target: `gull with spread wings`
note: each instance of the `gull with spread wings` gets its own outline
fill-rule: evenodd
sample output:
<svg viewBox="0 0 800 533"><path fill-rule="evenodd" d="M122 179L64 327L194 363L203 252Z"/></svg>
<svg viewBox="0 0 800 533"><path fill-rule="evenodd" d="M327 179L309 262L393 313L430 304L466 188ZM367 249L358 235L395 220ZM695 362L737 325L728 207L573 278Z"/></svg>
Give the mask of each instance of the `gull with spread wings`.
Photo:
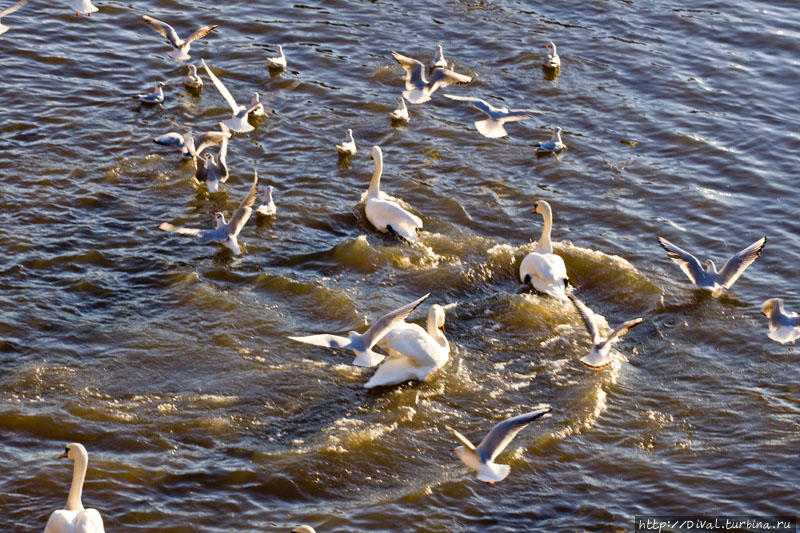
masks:
<svg viewBox="0 0 800 533"><path fill-rule="evenodd" d="M392 55L406 72L405 85L406 90L402 94L410 103L421 104L430 100L433 93L439 88L456 83L469 83L473 78L445 68L438 67L434 69L429 80L425 77L426 66L417 60L392 51Z"/></svg>
<svg viewBox="0 0 800 533"><path fill-rule="evenodd" d="M507 132L503 126L505 122L518 121L533 117L538 114L551 113L548 111L530 109L510 109L507 107L496 107L482 99L474 97L467 97L448 94L444 94L445 97L453 100L467 102L474 108L479 110L489 116L488 119L476 121L474 123L478 132L487 137L492 138L500 138L506 136Z"/></svg>
<svg viewBox="0 0 800 533"><path fill-rule="evenodd" d="M182 135L176 132L169 132L153 139L154 142L161 145L177 147L181 151L182 159L195 159L202 154L205 149L219 144L231 138L231 134L224 125L219 123L223 131L207 131L200 134L195 138L191 132L187 132Z"/></svg>
<svg viewBox="0 0 800 533"><path fill-rule="evenodd" d="M207 65L203 59L201 59L203 66L217 89L232 109L232 117L222 122L235 133L245 133L256 129L248 123L248 114L256 109L263 104L257 99L251 100L251 104L247 107L239 105L228 90Z"/></svg>
<svg viewBox="0 0 800 533"><path fill-rule="evenodd" d="M599 328L594 313L573 294L569 293L567 296L571 299L573 303L580 315L592 340L591 341L593 345L588 354L579 360L589 367L598 370L611 362L610 350L613 344L617 342L631 329L643 321L641 317L626 321L615 330L606 338L602 337L599 332Z"/></svg>
<svg viewBox="0 0 800 533"><path fill-rule="evenodd" d="M203 26L190 35L185 41L179 37L174 28L165 22L147 15L142 15L142 18L154 29L160 34L167 39L174 49L166 54L180 62L187 61L190 57L188 53L192 42L205 36L219 26L217 25Z"/></svg>

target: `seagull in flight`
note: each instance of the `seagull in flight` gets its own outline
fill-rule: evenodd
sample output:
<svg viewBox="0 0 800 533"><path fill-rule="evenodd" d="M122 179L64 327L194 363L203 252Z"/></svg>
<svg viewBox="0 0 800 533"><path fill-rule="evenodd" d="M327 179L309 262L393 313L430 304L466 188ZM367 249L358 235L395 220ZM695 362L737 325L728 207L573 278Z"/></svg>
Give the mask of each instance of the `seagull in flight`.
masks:
<svg viewBox="0 0 800 533"><path fill-rule="evenodd" d="M361 366L377 366L386 356L376 352L372 348L390 331L399 323L409 316L429 295L429 293L420 298L385 315L379 319L362 334L352 331L348 332L348 337L326 334L321 334L301 337L291 336L289 338L296 341L319 346L337 349L350 349L357 355L352 365Z"/></svg>
<svg viewBox="0 0 800 533"><path fill-rule="evenodd" d="M159 229L166 231L197 237L202 244L215 243L220 243L237 255L241 253L237 238L239 234L249 219L253 210L252 206L256 199L258 176L254 170L254 178L252 186L229 221L226 222L224 214L220 212L215 213L216 225L215 229L203 230L199 229L178 227L166 222L159 225Z"/></svg>
<svg viewBox="0 0 800 533"><path fill-rule="evenodd" d="M169 41L174 49L166 54L180 62L190 59L188 53L192 42L205 36L219 26L217 25L203 26L190 35L185 41L179 37L174 28L165 22L147 15L142 15L142 18L155 30Z"/></svg>
<svg viewBox="0 0 800 533"><path fill-rule="evenodd" d="M202 133L195 138L190 131L182 135L176 132L169 132L153 139L154 142L161 145L177 147L181 152L182 158L187 159L195 159L207 148L218 145L224 141L230 139L231 135L229 131L207 131ZM225 126L220 123L221 128Z"/></svg>
<svg viewBox="0 0 800 533"><path fill-rule="evenodd" d="M531 109L510 109L507 107L496 107L482 99L474 97L459 96L448 94L442 95L453 100L467 102L474 108L479 110L489 116L488 119L476 121L474 123L478 131L483 135L490 138L500 138L506 136L507 132L503 126L505 122L518 121L533 117L539 114L550 112Z"/></svg>
<svg viewBox="0 0 800 533"><path fill-rule="evenodd" d="M439 88L456 83L469 83L473 78L445 68L438 67L434 69L429 80L425 77L425 66L419 61L392 51L392 55L406 71L405 85L406 89L402 94L410 103L421 104L430 100L433 93Z"/></svg>
<svg viewBox="0 0 800 533"><path fill-rule="evenodd" d="M773 340L782 344L789 342L794 343L795 339L800 338L800 316L794 312L786 312L784 308L784 301L780 298L770 298L762 303L761 309L763 314L769 318L769 330L768 337Z"/></svg>
<svg viewBox="0 0 800 533"><path fill-rule="evenodd" d="M477 472L477 478L490 484L501 481L507 477L510 472L510 466L505 464L497 464L492 461L504 450L517 434L534 420L552 411L549 405L544 405L537 410L507 419L494 426L476 448L466 437L454 429L448 427L464 445L453 449L464 464Z"/></svg>
<svg viewBox="0 0 800 533"><path fill-rule="evenodd" d="M730 289L746 268L758 258L767 240L765 236L754 243L732 256L718 273L714 263L710 258L704 261L705 269L693 255L668 241L662 237L658 237L658 242L667 252L669 257L676 263L692 282L699 288L711 291L716 297L725 289Z"/></svg>
<svg viewBox="0 0 800 533"><path fill-rule="evenodd" d="M598 326L595 318L595 314L572 293L567 293L569 297L578 311L592 340L591 341L593 345L588 354L579 360L587 366L598 370L611 362L610 351L612 345L619 341L628 331L643 321L643 318L637 318L626 321L610 334L608 337L604 338L600 335Z"/></svg>
<svg viewBox="0 0 800 533"><path fill-rule="evenodd" d="M247 107L239 105L228 90L207 65L203 59L201 59L203 66L217 89L232 109L232 117L222 122L231 129L230 130L236 133L246 133L256 129L248 123L248 114L264 104L257 100Z"/></svg>

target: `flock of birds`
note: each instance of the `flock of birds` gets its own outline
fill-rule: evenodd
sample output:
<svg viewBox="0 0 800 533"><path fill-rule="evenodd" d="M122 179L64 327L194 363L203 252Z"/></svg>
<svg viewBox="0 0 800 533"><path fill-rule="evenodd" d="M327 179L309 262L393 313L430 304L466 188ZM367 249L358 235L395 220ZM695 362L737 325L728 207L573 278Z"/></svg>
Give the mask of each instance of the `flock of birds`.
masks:
<svg viewBox="0 0 800 533"><path fill-rule="evenodd" d="M352 331L346 337L330 334L289 337L294 341L341 350L350 350L355 354L354 365L378 368L363 387L389 386L412 380L424 380L448 362L450 347L444 332L445 312L450 306L432 305L428 311L426 328L404 321L429 295L425 295L380 317L363 333ZM558 300L570 300L582 318L591 339L590 351L579 361L599 371L613 360L610 348L644 318L629 319L604 338L595 314L573 292L563 259L552 250L551 235L553 217L550 203L539 199L531 212L543 216L543 228L534 250L522 259L519 269L520 281L538 292ZM231 108L231 118L220 122L220 131L207 131L200 134L170 132L153 139L157 144L178 147L182 157L196 162L196 179L206 185L209 193L215 193L228 178L227 149L232 136L254 130L248 116L266 114L257 91L247 105L240 105L202 58L201 63L208 77ZM550 405L540 405L534 410L497 423L477 446L456 430L448 427L463 445L453 449L462 462L477 473L477 479L493 484L509 476L510 466L493 462L523 428L551 411ZM410 118L405 101L420 105L430 100L438 89L448 85L470 83L471 77L451 70L440 44L429 65L392 51L392 55L405 71L405 88L390 116L393 123L406 123ZM730 288L765 247L765 236L732 256L718 272L710 259L701 264L696 257L660 236L657 241L697 288L709 291L715 296ZM379 190L384 158L379 146L371 147L374 170L369 186L362 199L367 220L378 230L413 244L424 222L398 200ZM94 509L84 509L80 499L88 461L87 451L80 443L70 443L61 456L73 460L73 477L65 508L52 512L44 533L104 532L101 515ZM255 170L252 185L228 222L222 212L215 213L215 228L205 229L178 227L164 221L159 229L194 237L203 243L219 243L238 255L242 251L236 239L251 216L258 192L258 176ZM497 107L480 98L445 94L445 98L466 103L489 117L474 122L478 133L495 139L507 135L504 123L530 118L548 111ZM800 315L786 312L781 298L771 298L762 303L762 313L769 318L769 338L782 343L792 342L800 336ZM188 60L191 43L211 33L217 26L203 26L183 40L168 23L144 14L141 18L172 45L167 55L180 63ZM559 152L565 148L559 127L554 128L551 140L535 144L539 154ZM196 97L204 86L196 65L189 64L183 86ZM135 96L143 104L158 105L164 102L166 83L159 81L152 92ZM270 186L266 187L263 202L254 209L259 216L273 216L277 213ZM561 63L554 43L550 42L542 64L544 69L557 73ZM337 149L345 158L358 152L351 128ZM282 47L278 44L276 56L267 58L267 67L281 71L288 66ZM89 0L71 0L70 5L78 15L99 11ZM21 0L0 12L0 19L17 11L30 0ZM301 533L314 532L308 525L292 530ZM217 158L207 150L220 145ZM0 23L0 36L10 29ZM388 356L373 349L379 346Z"/></svg>

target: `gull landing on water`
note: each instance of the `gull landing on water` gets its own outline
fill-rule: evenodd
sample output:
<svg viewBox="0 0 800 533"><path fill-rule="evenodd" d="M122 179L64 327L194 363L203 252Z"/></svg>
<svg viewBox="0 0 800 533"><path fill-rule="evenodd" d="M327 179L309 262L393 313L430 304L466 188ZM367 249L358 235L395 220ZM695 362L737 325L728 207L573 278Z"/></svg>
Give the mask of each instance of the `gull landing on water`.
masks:
<svg viewBox="0 0 800 533"><path fill-rule="evenodd" d="M444 68L435 68L428 81L425 74L425 67L420 61L400 54L396 52L391 53L406 72L405 85L406 90L402 94L410 103L421 104L430 100L433 93L439 88L456 83L468 83L473 79L469 76L463 75Z"/></svg>
<svg viewBox="0 0 800 533"><path fill-rule="evenodd" d="M231 130L236 133L246 133L256 129L248 123L248 114L262 105L259 100L254 104L247 107L238 105L236 101L231 94L219 79L212 72L203 59L200 59L208 75L219 92L223 97L231 108L232 112L232 117L222 122Z"/></svg>
<svg viewBox="0 0 800 533"><path fill-rule="evenodd" d="M573 294L568 294L581 317L592 340L591 341L593 345L589 354L580 359L580 361L591 368L598 370L611 362L610 351L612 345L620 340L631 329L643 321L643 318L636 318L625 322L610 334L607 338L603 338L600 334L594 313Z"/></svg>
<svg viewBox="0 0 800 533"><path fill-rule="evenodd" d="M155 30L169 41L173 48L167 55L180 62L190 59L188 53L192 42L205 36L219 26L217 25L204 26L196 30L185 41L179 37L173 27L163 21L147 15L142 15L142 18Z"/></svg>
<svg viewBox="0 0 800 533"><path fill-rule="evenodd" d="M207 131L201 134L195 139L190 132L185 133L182 135L176 132L169 132L153 139L154 142L161 145L179 147L183 159L194 159L201 154L205 149L219 144L226 140L231 138L231 134L227 130L221 123L220 125L223 131Z"/></svg>
<svg viewBox="0 0 800 533"><path fill-rule="evenodd" d="M442 95L453 100L467 102L474 108L480 110L491 118L474 122L477 130L486 137L493 138L500 138L506 136L507 132L503 126L505 122L518 121L533 117L537 115L551 112L531 109L510 109L506 107L496 107L479 98L459 96L447 94Z"/></svg>
<svg viewBox="0 0 800 533"><path fill-rule="evenodd" d="M762 314L769 318L769 330L768 337L773 340L782 344L789 342L794 343L795 339L800 338L800 317L797 313L785 311L783 299L779 298L772 298L763 302L761 308Z"/></svg>
<svg viewBox="0 0 800 533"><path fill-rule="evenodd" d="M91 3L91 0L70 0L70 7L76 11L76 16L79 16L81 14L86 14L87 16L91 16L91 13L99 11L99 9Z"/></svg>
<svg viewBox="0 0 800 533"><path fill-rule="evenodd" d="M2 19L2 17L13 13L20 9L23 6L28 3L28 0L21 0L0 12L0 22ZM8 31L9 27L0 23L0 35L1 35Z"/></svg>
<svg viewBox="0 0 800 533"><path fill-rule="evenodd" d="M383 355L372 350L376 343L382 339L390 330L402 321L428 297L429 293L422 297L381 317L362 334L352 331L345 337L328 334L321 334L301 337L289 336L291 340L319 346L337 349L349 349L355 353L356 357L352 364L358 366L376 366L384 359Z"/></svg>
<svg viewBox="0 0 800 533"><path fill-rule="evenodd" d="M448 427L464 445L453 449L463 463L477 472L477 478L490 484L501 481L507 477L510 472L510 466L505 464L497 464L492 461L504 450L517 434L534 420L552 411L549 405L543 405L540 409L521 415L507 419L494 426L477 447L472 444L466 437L454 429Z"/></svg>
<svg viewBox="0 0 800 533"><path fill-rule="evenodd" d="M165 98L163 91L163 88L166 87L166 83L162 82L157 82L152 93L144 93L133 96L141 102L147 104L159 104L164 102Z"/></svg>
<svg viewBox="0 0 800 533"><path fill-rule="evenodd" d="M226 222L224 214L220 212L215 213L216 227L210 230L203 230L192 228L177 227L165 222L158 226L160 230L167 231L197 237L202 244L215 243L220 243L237 255L241 253L237 238L239 234L251 216L252 206L256 198L258 177L254 170L254 179L251 188L231 218L230 222Z"/></svg>
<svg viewBox="0 0 800 533"><path fill-rule="evenodd" d="M725 264L722 269L718 272L712 260L708 259L704 262L705 268L701 266L700 262L691 254L668 241L662 237L658 237L659 244L667 251L668 255L683 271L696 287L711 291L716 297L725 289L730 289L746 268L758 258L766 242L766 235L754 243L732 256Z"/></svg>
<svg viewBox="0 0 800 533"><path fill-rule="evenodd" d="M228 129L224 123L220 123L222 130L222 140L221 145L217 159L210 153L204 153L203 158L196 170L196 178L198 181L205 182L208 192L212 194L218 191L220 183L226 182L229 176L229 172L226 161L228 146L228 141L231 136Z"/></svg>

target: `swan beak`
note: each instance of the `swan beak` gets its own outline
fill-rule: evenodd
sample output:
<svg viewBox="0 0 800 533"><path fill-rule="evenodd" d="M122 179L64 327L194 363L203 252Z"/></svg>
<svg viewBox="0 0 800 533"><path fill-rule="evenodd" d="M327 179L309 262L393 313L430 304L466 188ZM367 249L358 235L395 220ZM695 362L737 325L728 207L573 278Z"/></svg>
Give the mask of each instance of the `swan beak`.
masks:
<svg viewBox="0 0 800 533"><path fill-rule="evenodd" d="M58 459L67 458L68 456L68 452L66 451L64 452L58 456Z"/></svg>
<svg viewBox="0 0 800 533"><path fill-rule="evenodd" d="M531 214L535 214L536 212L536 208L532 209L530 212Z"/></svg>

